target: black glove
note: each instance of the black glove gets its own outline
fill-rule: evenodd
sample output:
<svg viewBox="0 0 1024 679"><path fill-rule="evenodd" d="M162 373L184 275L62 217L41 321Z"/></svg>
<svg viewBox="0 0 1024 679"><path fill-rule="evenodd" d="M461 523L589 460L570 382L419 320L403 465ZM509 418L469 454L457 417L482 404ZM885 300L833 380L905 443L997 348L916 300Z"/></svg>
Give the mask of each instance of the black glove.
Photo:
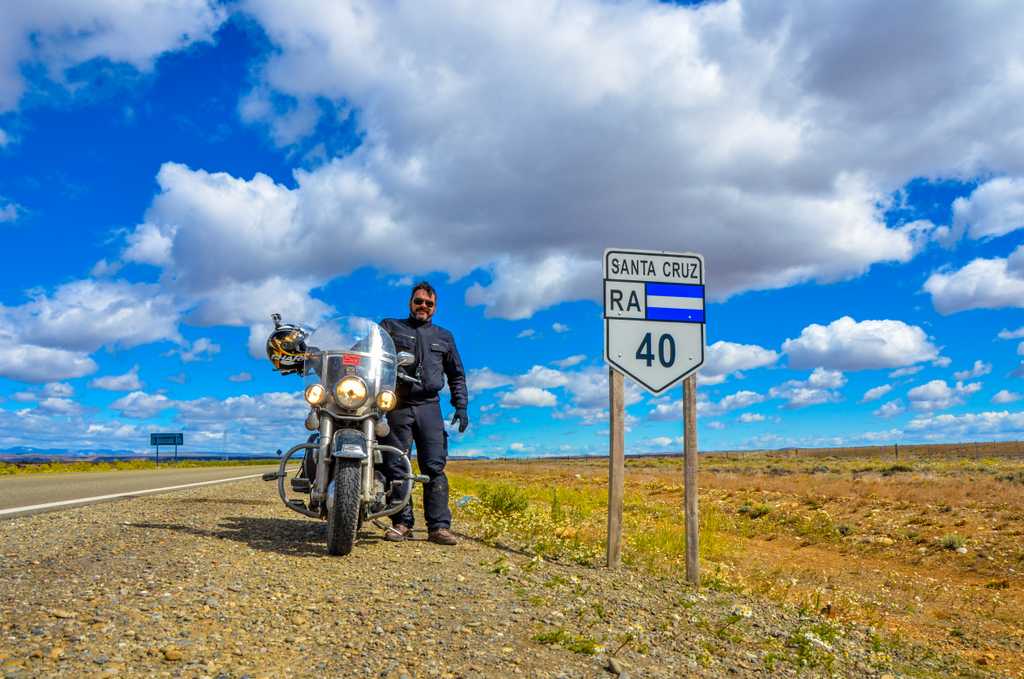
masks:
<svg viewBox="0 0 1024 679"><path fill-rule="evenodd" d="M469 425L469 418L466 409L462 408L456 410L451 421L453 427L457 422L459 434L465 432Z"/></svg>

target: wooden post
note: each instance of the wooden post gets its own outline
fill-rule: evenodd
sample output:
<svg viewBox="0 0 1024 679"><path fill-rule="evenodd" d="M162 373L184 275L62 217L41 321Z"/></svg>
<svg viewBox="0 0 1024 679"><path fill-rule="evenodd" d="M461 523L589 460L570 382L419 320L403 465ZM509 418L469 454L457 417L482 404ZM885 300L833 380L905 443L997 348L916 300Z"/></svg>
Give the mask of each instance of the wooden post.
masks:
<svg viewBox="0 0 1024 679"><path fill-rule="evenodd" d="M700 581L698 552L699 548L697 471L698 463L696 392L697 388L696 374L692 374L683 381L684 450L685 463L684 474L686 549L686 578L688 583L699 587Z"/></svg>
<svg viewBox="0 0 1024 679"><path fill-rule="evenodd" d="M624 391L623 374L609 368L609 489L608 512L607 560L608 568L618 568L621 564L621 553L624 481Z"/></svg>

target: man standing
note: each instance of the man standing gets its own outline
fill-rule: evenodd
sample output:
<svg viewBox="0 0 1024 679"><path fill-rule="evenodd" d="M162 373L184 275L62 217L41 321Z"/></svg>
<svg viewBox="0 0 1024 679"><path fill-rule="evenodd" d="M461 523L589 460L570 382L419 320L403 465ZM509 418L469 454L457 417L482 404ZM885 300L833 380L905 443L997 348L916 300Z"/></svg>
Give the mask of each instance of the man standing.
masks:
<svg viewBox="0 0 1024 679"><path fill-rule="evenodd" d="M430 479L424 486L424 510L430 542L453 546L458 542L450 530L451 518L448 481L444 471L447 455L447 433L444 428L438 394L443 389L446 375L455 413L451 421L463 433L470 423L467 412L468 398L464 369L452 334L447 330L433 324L432 319L437 309L437 294L428 282L419 282L413 288L409 304L410 315L405 319L386 318L380 323L393 339L397 350L412 353L416 361L404 369L419 381L418 385L400 379L398 385L398 406L387 415L391 431L381 442L409 452L411 443L415 441L420 472ZM410 537L414 521L411 502L404 510L392 516L393 526L386 531L385 540L402 541ZM404 477L404 467L394 456L385 454L381 470L389 484Z"/></svg>

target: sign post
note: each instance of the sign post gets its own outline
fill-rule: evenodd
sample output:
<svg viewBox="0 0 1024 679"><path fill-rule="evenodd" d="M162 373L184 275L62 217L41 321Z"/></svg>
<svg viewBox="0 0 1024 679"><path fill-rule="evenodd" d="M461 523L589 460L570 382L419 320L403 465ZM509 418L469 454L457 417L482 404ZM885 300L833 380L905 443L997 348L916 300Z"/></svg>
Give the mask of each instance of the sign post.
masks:
<svg viewBox="0 0 1024 679"><path fill-rule="evenodd" d="M698 465L696 385L696 374L691 374L684 379L683 386L684 447L684 499L686 542L686 578L688 583L699 587L700 581L698 551L699 544L697 471Z"/></svg>
<svg viewBox="0 0 1024 679"><path fill-rule="evenodd" d="M606 249L603 260L604 314L604 357L609 366L609 493L607 559L609 568L621 564L621 538L624 473L624 412L623 375L627 375L651 393L658 394L685 378L683 403L685 454L685 504L687 547L687 582L699 584L698 553L696 402L696 370L704 361L705 333L705 269L703 257L699 254L621 249Z"/></svg>
<svg viewBox="0 0 1024 679"><path fill-rule="evenodd" d="M609 499L608 520L607 565L610 569L621 566L621 548L624 484L624 390L622 374L609 368Z"/></svg>

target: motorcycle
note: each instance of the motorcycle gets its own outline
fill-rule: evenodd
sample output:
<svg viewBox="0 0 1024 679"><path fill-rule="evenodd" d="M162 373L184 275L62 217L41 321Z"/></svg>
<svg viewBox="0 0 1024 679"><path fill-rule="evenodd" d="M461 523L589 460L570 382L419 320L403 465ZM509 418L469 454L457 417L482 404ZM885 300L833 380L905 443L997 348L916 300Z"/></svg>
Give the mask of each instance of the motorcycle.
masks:
<svg viewBox="0 0 1024 679"><path fill-rule="evenodd" d="M281 375L300 373L305 379L304 399L311 408L304 425L313 433L306 442L294 446L282 455L277 471L262 475L265 481L277 481L279 495L285 506L303 515L327 521L327 552L332 555L346 555L352 550L358 531L365 522L396 514L409 503L414 482L427 483L428 477L414 474L408 452L378 442L390 432L386 415L397 405L396 385L399 379L419 384L418 380L399 368L413 364L414 355L397 351L389 334L375 322L360 317L334 317L313 330L281 322L280 314L272 314L275 328L267 341L267 356ZM386 454L398 455L404 463L406 474L386 487L384 477L376 468ZM303 451L302 463L288 485L294 493L308 495L308 501L287 497L286 484L289 462L299 451Z"/></svg>

